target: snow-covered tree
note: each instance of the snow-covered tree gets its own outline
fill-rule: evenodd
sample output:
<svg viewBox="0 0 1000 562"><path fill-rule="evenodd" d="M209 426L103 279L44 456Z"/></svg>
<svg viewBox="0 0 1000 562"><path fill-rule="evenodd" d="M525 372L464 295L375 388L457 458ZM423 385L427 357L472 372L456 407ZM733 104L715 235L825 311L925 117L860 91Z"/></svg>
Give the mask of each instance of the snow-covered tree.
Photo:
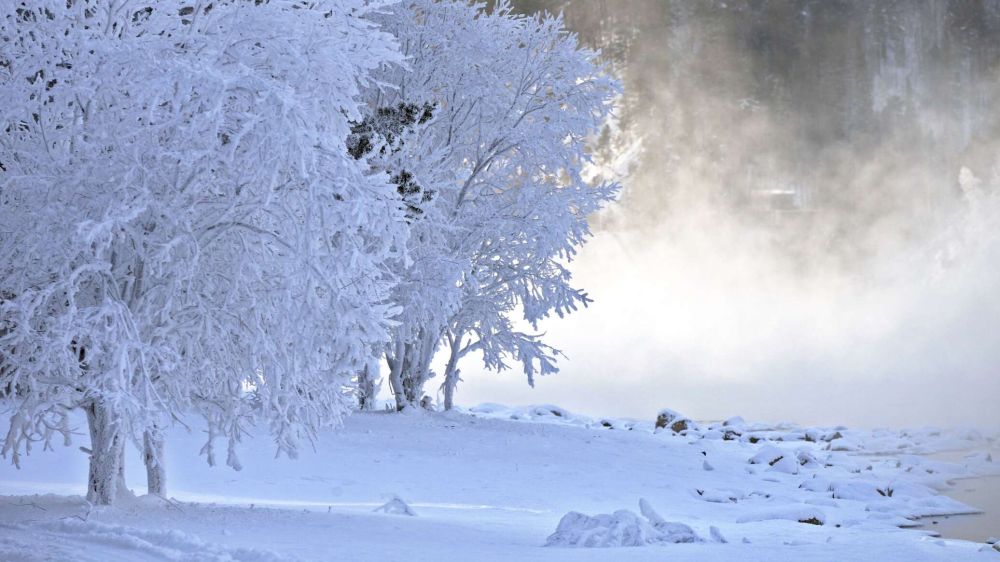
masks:
<svg viewBox="0 0 1000 562"><path fill-rule="evenodd" d="M381 116L382 127L355 127L361 131L374 131L366 145L408 206L409 239L406 256L392 268L400 277L393 300L404 309L386 352L390 385L400 409L421 399L433 356L446 336L462 350L470 333L475 347L487 353L487 365L498 368L507 366L499 357L510 354L525 363L528 374L551 371L553 353L538 337L516 332L512 315L520 313L532 323L553 312L563 314L586 302L585 295L571 287L565 263L588 235L587 216L613 197L618 186L612 183L590 184L581 176L587 139L607 118L618 87L597 62L597 53L580 48L559 17L516 15L505 1L487 5L462 1L419 0L402 3L374 19L396 37L407 60L403 65L388 65L378 76L379 87L368 90L369 122ZM449 389L453 391L458 372L453 369Z"/></svg>
<svg viewBox="0 0 1000 562"><path fill-rule="evenodd" d="M69 434L69 411L84 409L91 434L88 500L111 504L120 486L125 439L132 438L144 449L152 493L164 493L162 428L181 412L195 408L210 421L205 451L213 462L213 437L229 438L229 465L239 468L233 447L253 419L268 423L279 451L294 457L300 441L323 425L338 422L348 406L344 386L384 343L394 308L389 301L393 275L382 266L405 244L404 212L391 183L366 172L367 160L350 157L345 142L352 123L362 119L356 99L371 70L398 59L394 41L363 18L374 5L364 0L242 2L238 0L45 0L5 5L0 16L0 198L0 380L0 398L11 414L3 451L15 462L36 443Z"/></svg>

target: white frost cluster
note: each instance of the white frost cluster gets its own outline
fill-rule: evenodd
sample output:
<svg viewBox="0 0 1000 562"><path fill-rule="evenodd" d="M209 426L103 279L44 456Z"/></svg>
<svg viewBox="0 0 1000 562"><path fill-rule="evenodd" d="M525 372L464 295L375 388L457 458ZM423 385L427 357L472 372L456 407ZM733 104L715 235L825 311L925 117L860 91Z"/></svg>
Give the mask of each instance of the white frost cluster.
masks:
<svg viewBox="0 0 1000 562"><path fill-rule="evenodd" d="M485 4L426 0L396 4L358 0L160 0L41 0L0 6L0 276L0 401L11 421L1 448L12 460L59 435L68 441L70 411L86 411L91 436L88 498L110 504L122 482L124 442L133 438L142 450L152 493L165 494L163 430L186 412L199 412L209 423L204 455L214 464L216 438L227 440L226 464L240 469L236 446L252 423L268 427L278 452L292 457L321 427L337 424L359 396L370 406L380 358L388 359L399 409L422 402L430 357L440 345L451 345L449 401L458 379L457 359L478 350L492 369L520 363L529 377L554 371L555 349L513 327L515 311L531 322L587 303L585 294L571 286L565 263L588 235L587 216L613 197L618 186L583 182L584 139L607 118L617 88L557 18L516 16L504 1L487 12Z"/></svg>

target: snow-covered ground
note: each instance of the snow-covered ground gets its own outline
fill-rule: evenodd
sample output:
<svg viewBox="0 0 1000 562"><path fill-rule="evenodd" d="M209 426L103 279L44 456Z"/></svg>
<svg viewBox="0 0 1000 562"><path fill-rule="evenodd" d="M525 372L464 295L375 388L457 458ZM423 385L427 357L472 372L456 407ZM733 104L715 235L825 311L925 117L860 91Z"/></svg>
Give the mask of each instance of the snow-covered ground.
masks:
<svg viewBox="0 0 1000 562"><path fill-rule="evenodd" d="M81 497L86 471L83 434L75 444L24 458L22 471L5 464L0 470L0 560L616 560L1000 560L1000 553L986 544L935 538L925 531L899 528L920 516L968 512L974 509L937 493L955 478L1000 473L1000 459L987 453L999 437L970 431L861 431L728 421L725 425L686 423L655 430L652 421L590 419L550 406L520 408L486 405L457 413L355 414L342 429L322 434L314 449L295 460L273 459L274 448L265 437L242 445L243 471L208 467L198 455L204 435L176 429L168 442L168 485L173 501L144 496L125 500L115 508L90 508ZM144 472L134 452L129 452L128 481L135 490L144 491ZM956 462L931 461L926 455L951 450L978 450ZM571 545L623 543L641 547L581 548Z"/></svg>

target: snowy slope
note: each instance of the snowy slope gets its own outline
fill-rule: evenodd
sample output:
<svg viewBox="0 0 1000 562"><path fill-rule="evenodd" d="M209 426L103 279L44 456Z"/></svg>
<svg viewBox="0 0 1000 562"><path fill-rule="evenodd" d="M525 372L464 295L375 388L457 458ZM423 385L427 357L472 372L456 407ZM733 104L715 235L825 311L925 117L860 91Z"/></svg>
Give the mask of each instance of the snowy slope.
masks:
<svg viewBox="0 0 1000 562"><path fill-rule="evenodd" d="M168 442L168 487L175 502L142 496L114 508L88 508L79 496L34 494L81 494L86 471L83 454L75 446L31 454L20 471L4 464L0 474L0 560L398 560L665 560L1000 560L1000 554L982 544L933 538L923 531L899 529L917 516L973 510L934 492L952 478L1000 471L984 453L957 464L932 461L912 453L989 447L996 442L975 432L854 432L841 428L804 428L743 423L691 425L679 435L667 429L654 432L652 422L589 419L552 407L514 408L488 405L459 414L355 414L341 430L323 434L315 449L296 460L273 459L274 449L265 439L248 442L242 448L243 471L208 467L197 455L204 436L176 429ZM566 513L573 511L591 515L627 510L638 514L642 497L664 520L689 525L702 542L591 549L544 545ZM142 492L144 473L135 454L129 454L129 485ZM417 516L373 511L398 495Z"/></svg>

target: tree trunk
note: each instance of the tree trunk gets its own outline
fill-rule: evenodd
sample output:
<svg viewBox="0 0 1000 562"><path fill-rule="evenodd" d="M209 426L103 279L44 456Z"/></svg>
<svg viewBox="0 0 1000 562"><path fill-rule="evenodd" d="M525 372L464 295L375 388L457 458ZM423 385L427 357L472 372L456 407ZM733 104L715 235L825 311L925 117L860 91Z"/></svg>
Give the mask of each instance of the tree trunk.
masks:
<svg viewBox="0 0 1000 562"><path fill-rule="evenodd" d="M387 359L390 369L390 384L397 403L397 410L400 411L409 406L421 403L425 384L430 377L430 364L436 347L437 339L432 337L425 329L420 329L415 341L407 342L396 342L394 354L387 354Z"/></svg>
<svg viewBox="0 0 1000 562"><path fill-rule="evenodd" d="M406 344L403 360L402 375L402 379L405 396L407 403L411 404L415 404L419 402L421 397L420 394L421 388L418 371L419 367L416 355L416 345L412 344Z"/></svg>
<svg viewBox="0 0 1000 562"><path fill-rule="evenodd" d="M155 426L145 430L143 436L143 458L147 474L147 493L166 498L166 477L164 461L165 443L164 436L159 427Z"/></svg>
<svg viewBox="0 0 1000 562"><path fill-rule="evenodd" d="M369 411L374 409L381 384L376 382L376 378L378 374L377 366L373 368L371 364L366 364L362 371L358 374L357 391L358 406L361 411Z"/></svg>
<svg viewBox="0 0 1000 562"><path fill-rule="evenodd" d="M444 407L446 411L454 408L454 395L457 385L460 380L460 372L457 367L457 365L461 350L463 337L460 335L456 337L449 337L451 348L448 362L445 368L445 379L443 384L444 396Z"/></svg>
<svg viewBox="0 0 1000 562"><path fill-rule="evenodd" d="M456 368L451 370L446 370L444 385L444 408L446 411L454 409L454 395L457 384L460 379L459 372Z"/></svg>
<svg viewBox="0 0 1000 562"><path fill-rule="evenodd" d="M402 341L395 343L395 353L386 353L387 362L390 368L389 378L391 390L395 398L397 411L402 411L408 404L404 387L402 375L405 352L405 345Z"/></svg>
<svg viewBox="0 0 1000 562"><path fill-rule="evenodd" d="M112 505L120 491L127 491L124 480L124 451L125 440L120 415L110 406L98 400L93 400L85 407L91 440L87 496L89 502L100 505Z"/></svg>
<svg viewBox="0 0 1000 562"><path fill-rule="evenodd" d="M433 334L425 329L421 328L418 333L416 341L405 345L405 359L402 370L402 380L408 401L412 404L423 403L425 384L432 376L430 366L439 337L437 332Z"/></svg>

